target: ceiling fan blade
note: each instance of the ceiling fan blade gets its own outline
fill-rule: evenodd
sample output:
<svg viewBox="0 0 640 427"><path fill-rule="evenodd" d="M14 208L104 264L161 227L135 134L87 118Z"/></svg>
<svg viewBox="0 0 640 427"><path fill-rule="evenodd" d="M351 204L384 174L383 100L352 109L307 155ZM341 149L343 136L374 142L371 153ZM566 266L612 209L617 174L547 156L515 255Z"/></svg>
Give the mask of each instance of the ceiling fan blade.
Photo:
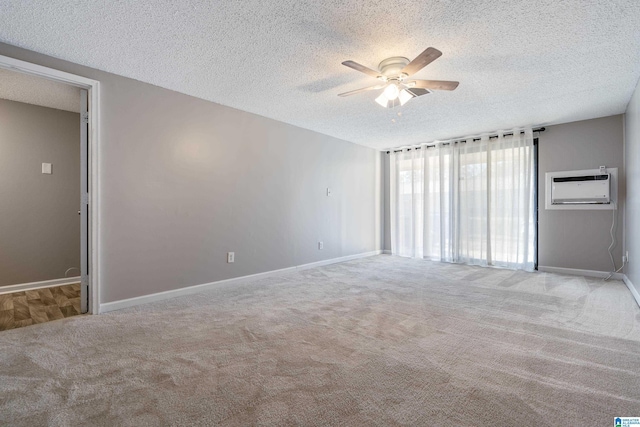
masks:
<svg viewBox="0 0 640 427"><path fill-rule="evenodd" d="M427 89L421 88L417 88L413 87L415 88L410 88L406 89L409 93L413 95L413 97L416 97L432 93L432 91Z"/></svg>
<svg viewBox="0 0 640 427"><path fill-rule="evenodd" d="M428 80L414 80L405 83L412 88L418 88L436 90L447 90L451 91L457 88L460 82L454 81L450 81Z"/></svg>
<svg viewBox="0 0 640 427"><path fill-rule="evenodd" d="M442 52L432 47L429 47L419 55L403 68L401 72L409 76L414 74L422 69L441 56Z"/></svg>
<svg viewBox="0 0 640 427"><path fill-rule="evenodd" d="M359 89L351 91L338 94L338 96L343 97L349 96L352 95L371 90L381 89L386 87L388 85L386 84L381 84L373 86L372 86Z"/></svg>
<svg viewBox="0 0 640 427"><path fill-rule="evenodd" d="M381 77L382 75L380 72L376 71L350 60L342 62L342 65L344 65L353 69L359 71L368 75L372 77L377 78Z"/></svg>

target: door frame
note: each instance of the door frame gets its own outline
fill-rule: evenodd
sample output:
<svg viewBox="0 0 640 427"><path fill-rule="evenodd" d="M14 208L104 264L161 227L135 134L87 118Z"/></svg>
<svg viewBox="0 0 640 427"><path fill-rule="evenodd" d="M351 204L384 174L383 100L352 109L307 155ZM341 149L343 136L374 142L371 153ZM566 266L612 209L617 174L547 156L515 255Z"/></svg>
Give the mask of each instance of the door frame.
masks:
<svg viewBox="0 0 640 427"><path fill-rule="evenodd" d="M32 75L59 82L88 90L89 116L88 145L87 161L89 182L88 188L89 214L87 219L89 223L88 231L88 283L89 287L88 304L88 314L98 314L100 310L100 258L99 254L100 244L100 217L99 213L100 199L99 149L100 127L100 82L95 80L5 56L0 55L0 68Z"/></svg>
<svg viewBox="0 0 640 427"><path fill-rule="evenodd" d="M538 263L539 231L539 176L538 178L539 170L539 137L534 137L533 142L534 180L534 246L535 244L534 253L534 270L538 271Z"/></svg>

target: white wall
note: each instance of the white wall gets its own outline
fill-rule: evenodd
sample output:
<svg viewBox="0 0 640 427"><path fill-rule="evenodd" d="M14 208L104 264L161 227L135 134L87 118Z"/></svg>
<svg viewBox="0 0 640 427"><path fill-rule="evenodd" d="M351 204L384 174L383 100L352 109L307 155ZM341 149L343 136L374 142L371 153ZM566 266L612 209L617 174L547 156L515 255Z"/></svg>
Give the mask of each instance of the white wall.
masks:
<svg viewBox="0 0 640 427"><path fill-rule="evenodd" d="M629 263L625 273L636 289L640 294L640 83L639 83L627 107L625 118L625 164L627 180L627 199L625 215L626 221L626 248L629 252Z"/></svg>

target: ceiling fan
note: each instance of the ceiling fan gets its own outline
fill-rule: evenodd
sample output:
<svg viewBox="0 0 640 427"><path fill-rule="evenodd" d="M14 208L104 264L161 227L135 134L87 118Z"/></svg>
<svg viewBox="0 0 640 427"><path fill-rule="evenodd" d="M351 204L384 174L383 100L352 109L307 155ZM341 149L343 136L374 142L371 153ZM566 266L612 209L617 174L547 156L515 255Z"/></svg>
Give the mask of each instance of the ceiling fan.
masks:
<svg viewBox="0 0 640 427"><path fill-rule="evenodd" d="M381 81L379 84L339 94L340 98L372 90L383 89L382 93L376 98L376 102L386 108L392 108L398 105L403 105L411 99L420 96L430 93L434 90L455 90L460 83L456 81L424 80L414 80L408 78L441 56L442 52L430 46L410 62L408 58L396 56L385 59L378 66L379 72L350 60L342 62L343 65L364 73Z"/></svg>

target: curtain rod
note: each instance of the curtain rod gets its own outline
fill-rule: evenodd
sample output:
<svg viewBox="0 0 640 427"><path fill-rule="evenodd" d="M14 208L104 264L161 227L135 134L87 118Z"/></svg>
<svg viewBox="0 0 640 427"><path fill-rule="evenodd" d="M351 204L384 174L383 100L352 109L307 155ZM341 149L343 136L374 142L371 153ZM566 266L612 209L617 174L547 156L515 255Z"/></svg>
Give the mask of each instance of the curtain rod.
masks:
<svg viewBox="0 0 640 427"><path fill-rule="evenodd" d="M443 145L449 145L452 143L458 143L462 142L466 143L468 139L462 139L449 142L441 143ZM546 130L545 126L540 128L532 129L533 132L542 132ZM423 147L419 146L414 147L405 149L409 152L412 148L418 150L422 148ZM493 135L489 135L489 139L499 138L497 134ZM503 136L513 136L513 131L508 133L504 133ZM424 146L427 148L436 146L436 144L428 144ZM482 138L474 138L470 141L480 141ZM404 148L399 150L393 150L394 153L404 151ZM386 154L390 154L392 151L386 151ZM525 132L521 130L520 134L524 134Z"/></svg>

